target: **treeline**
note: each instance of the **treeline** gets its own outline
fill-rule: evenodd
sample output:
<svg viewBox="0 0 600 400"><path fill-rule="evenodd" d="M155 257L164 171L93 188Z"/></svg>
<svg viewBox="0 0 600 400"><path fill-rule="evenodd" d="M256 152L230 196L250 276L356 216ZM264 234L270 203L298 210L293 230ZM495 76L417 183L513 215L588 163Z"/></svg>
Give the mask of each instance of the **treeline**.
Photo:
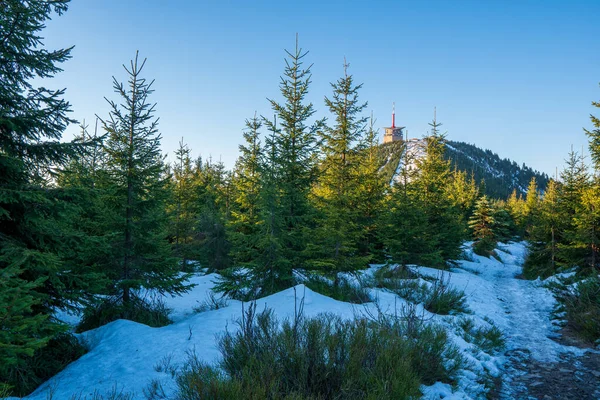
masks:
<svg viewBox="0 0 600 400"><path fill-rule="evenodd" d="M446 158L452 161L452 165L458 169L474 175L477 182L485 182L485 194L496 199L506 199L511 195L512 191L516 189L518 194L522 195L526 195L526 190L530 181L535 177L538 187L543 191L546 187L550 178L545 174L541 173L529 167L524 164L520 166L515 162L505 158L501 159L497 154L489 150L484 150L474 145L455 141L449 141L446 151Z"/></svg>

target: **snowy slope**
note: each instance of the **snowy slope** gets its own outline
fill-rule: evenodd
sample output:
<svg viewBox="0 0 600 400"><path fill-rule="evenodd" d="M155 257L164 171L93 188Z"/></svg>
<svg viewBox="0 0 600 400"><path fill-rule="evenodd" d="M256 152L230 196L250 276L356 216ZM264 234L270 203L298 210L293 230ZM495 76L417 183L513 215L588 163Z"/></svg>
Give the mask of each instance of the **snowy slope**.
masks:
<svg viewBox="0 0 600 400"><path fill-rule="evenodd" d="M194 352L204 361L215 362L220 358L216 344L219 336L226 329L238 329L234 321L242 314L242 302L230 300L227 307L195 314L192 310L209 295L215 275L197 276L191 281L198 285L184 297L164 299L173 310L174 324L160 328L153 328L127 320L119 320L80 335L81 339L89 346L90 351L26 398L32 400L45 400L51 392L55 399L69 399L73 395L90 397L95 393L109 393L115 390L134 394L134 399L144 399L143 392L151 380L158 380L169 394L176 388L172 375L156 367L167 362L174 367L181 365L189 352ZM485 325L484 317L489 318L507 334L507 351L527 348L537 360L554 360L561 352L581 352L581 350L560 345L550 339L555 329L549 320L554 298L538 281L525 281L514 278L520 272L525 250L522 243L511 243L498 252L503 262L478 256L466 249L468 261L458 261L458 267L449 273L451 284L465 291L473 319L479 324ZM480 378L484 373L501 377L506 359L504 355L489 355L464 340L456 330L458 316L439 316L430 314L418 305L419 311L447 328L449 335L471 364L462 374L456 391L446 384L439 383L423 389L425 399L460 399L485 398ZM296 302L304 296L304 313L310 317L325 312L334 313L344 318L352 318L367 311L375 312L374 304L359 306L337 301L314 292L302 284L257 301L257 309L272 308L279 317L293 316ZM392 312L405 302L393 294L379 289L371 289L382 309ZM440 271L422 267L414 267L422 276L437 276ZM378 266L374 266L364 274L371 274Z"/></svg>

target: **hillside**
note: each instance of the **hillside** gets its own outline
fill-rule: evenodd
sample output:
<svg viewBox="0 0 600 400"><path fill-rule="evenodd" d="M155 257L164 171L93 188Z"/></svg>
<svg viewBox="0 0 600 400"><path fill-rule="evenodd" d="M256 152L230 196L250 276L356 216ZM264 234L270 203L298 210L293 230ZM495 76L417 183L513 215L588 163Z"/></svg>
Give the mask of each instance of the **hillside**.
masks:
<svg viewBox="0 0 600 400"><path fill-rule="evenodd" d="M505 199L516 189L519 194L525 195L529 183L532 177L535 177L541 190L545 189L549 179L547 175L534 170L524 164L520 165L506 158L501 158L490 150L484 150L472 144L454 141L447 141L446 157L452 162L453 167L474 175L476 182L484 181L487 195L494 198ZM383 161L382 173L391 181L396 172L406 145L400 142L381 144L381 152ZM412 140L411 145L417 145L419 141Z"/></svg>

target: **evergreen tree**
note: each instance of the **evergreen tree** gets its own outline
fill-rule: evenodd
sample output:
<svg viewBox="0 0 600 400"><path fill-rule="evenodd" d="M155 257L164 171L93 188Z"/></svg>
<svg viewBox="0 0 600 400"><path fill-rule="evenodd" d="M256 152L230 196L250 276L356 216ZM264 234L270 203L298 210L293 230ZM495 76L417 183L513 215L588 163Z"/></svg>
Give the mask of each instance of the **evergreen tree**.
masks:
<svg viewBox="0 0 600 400"><path fill-rule="evenodd" d="M309 121L316 111L311 103L305 104L304 100L308 92L311 76L310 67L303 69L303 60L307 53L302 51L296 39L296 47L293 53L287 52L285 72L280 84L280 90L285 102L281 103L274 100L269 100L280 126L276 128L271 121L263 117L264 124L271 132L275 132L274 143L274 172L277 177L276 204L278 209L275 214L282 220L282 230L277 232L279 244L285 258L289 263L287 267L280 263L280 270L274 272L274 285L279 288L285 288L293 284L292 268L306 267L306 248L310 240L310 234L314 219L314 211L309 201L309 195L315 179L316 157L316 133L324 123L321 119L309 125Z"/></svg>
<svg viewBox="0 0 600 400"><path fill-rule="evenodd" d="M511 195L508 199L506 205L507 210L510 214L515 223L518 237L524 237L525 215L525 203L521 195L518 195L516 189L514 189Z"/></svg>
<svg viewBox="0 0 600 400"><path fill-rule="evenodd" d="M529 185L527 191L524 208L524 224L526 237L530 237L532 233L533 228L537 223L539 219L539 192L537 186L536 178L532 177Z"/></svg>
<svg viewBox="0 0 600 400"><path fill-rule="evenodd" d="M32 86L34 81L40 84L61 71L60 64L70 58L70 49L48 50L44 46L40 32L54 13L60 15L68 9L68 1L22 1L10 0L2 2L0 16L0 61L0 165L0 391L7 385L14 386L15 394L25 395L40 378L38 374L55 374L57 370L49 370L45 364L36 369L29 365L31 354L40 355L43 347L66 329L53 316L56 309L70 309L92 291L96 276L85 267L76 263L75 256L84 244L82 235L71 224L78 216L73 194L54 185L55 174L85 148L80 144L59 142L66 126L74 121L69 118L70 104L63 99L64 91ZM49 360L40 357L40 362L44 363Z"/></svg>
<svg viewBox="0 0 600 400"><path fill-rule="evenodd" d="M493 212L492 216L494 220L493 228L497 241L505 243L513 239L517 236L518 232L516 224L513 218L507 208L505 202L497 201L492 204Z"/></svg>
<svg viewBox="0 0 600 400"><path fill-rule="evenodd" d="M335 125L324 129L320 134L320 148L323 159L320 164L320 174L314 190L316 201L322 216L315 231L316 241L316 252L313 263L317 268L333 274L335 278L334 283L337 287L339 272L351 272L366 267L368 258L358 256L358 243L362 233L357 221L358 216L357 207L359 201L358 190L360 142L365 132L367 119L359 115L368 104L359 102L358 93L362 85L355 85L352 76L348 74L348 64L344 62L344 76L330 86L334 89L332 98L325 97L325 103L329 110L335 117Z"/></svg>
<svg viewBox="0 0 600 400"><path fill-rule="evenodd" d="M493 215L493 210L487 196L484 195L477 201L474 212L469 221L469 228L471 229L473 238L475 241L473 246L476 253L480 255L489 256L493 251L497 243L495 234L493 230L495 222Z"/></svg>
<svg viewBox="0 0 600 400"><path fill-rule="evenodd" d="M581 269L587 269L593 272L597 272L600 267L600 257L599 253L600 237L600 184L593 182L582 191L581 203L574 218L575 234L572 238L573 242L572 245L580 250L581 256L580 260L575 260Z"/></svg>
<svg viewBox="0 0 600 400"><path fill-rule="evenodd" d="M455 207L459 208L465 221L469 219L473 212L476 203L481 192L477 185L473 173L469 179L467 179L467 173L459 170L455 167L453 172L449 190L449 195L452 203Z"/></svg>
<svg viewBox="0 0 600 400"><path fill-rule="evenodd" d="M106 228L112 243L112 256L104 260L103 268L113 283L113 294L127 307L138 289L155 289L163 293L177 294L186 291L185 276L179 275L177 265L171 253L166 230L167 217L165 203L167 196L166 186L169 178L165 173L165 166L160 149L161 136L158 132L158 119L154 117L155 104L149 102L148 97L153 91L152 87L153 81L149 82L141 76L146 60L139 64L137 52L135 59L131 61L130 67L123 66L128 76L127 87L113 77L114 89L121 102L107 100L111 109L108 119L101 122L108 135L104 149L106 156L106 172L108 179L104 201L110 210L105 217Z"/></svg>
<svg viewBox="0 0 600 400"><path fill-rule="evenodd" d="M558 200L558 207L561 223L561 237L557 243L557 260L562 266L567 267L580 266L585 263L586 253L585 247L581 242L581 224L578 228L576 221L579 213L584 209L583 200L583 194L587 189L590 182L586 164L583 156L572 150L567 158L565 167L560 175L562 182L560 193Z"/></svg>
<svg viewBox="0 0 600 400"><path fill-rule="evenodd" d="M230 209L231 182L230 175L221 161L215 163L210 159L200 165L196 172L196 185L198 192L199 215L198 230L200 241L199 251L201 264L211 270L222 270L229 267L231 262L230 255L230 244L226 230Z"/></svg>
<svg viewBox="0 0 600 400"><path fill-rule="evenodd" d="M408 157L412 157L411 153L405 153L399 180L394 185L391 192L387 198L385 210L381 215L380 230L381 240L385 245L388 255L393 262L397 262L404 266L408 264L428 264L431 259L431 243L430 232L427 228L428 220L419 197L419 193L414 182L417 173L416 169L411 168L412 162Z"/></svg>
<svg viewBox="0 0 600 400"><path fill-rule="evenodd" d="M197 224L197 205L198 201L194 178L194 171L190 155L191 151L182 139L179 143L179 147L175 152L176 160L172 167L173 174L172 185L173 200L172 205L169 209L171 220L170 236L173 243L175 255L181 259L183 269L188 270L188 261L198 259L198 254L197 250L198 244L196 228Z"/></svg>
<svg viewBox="0 0 600 400"><path fill-rule="evenodd" d="M533 227L530 239L530 252L524 270L525 274L531 276L536 275L549 276L557 272L558 265L557 264L558 243L560 239L560 233L561 217L559 211L559 188L556 181L550 179L540 205L539 217L537 223Z"/></svg>
<svg viewBox="0 0 600 400"><path fill-rule="evenodd" d="M263 154L259 137L262 124L259 118L255 115L252 119L246 121L246 129L243 134L246 144L239 146L240 155L236 163L232 181L234 197L232 204L231 218L229 222L233 258L237 264L244 264L251 263L254 267L258 254L258 248L257 241L259 237L260 225L260 195L261 191Z"/></svg>
<svg viewBox="0 0 600 400"><path fill-rule="evenodd" d="M596 172L600 172L600 119L597 117L591 114L590 119L594 128L593 130L583 129L588 137L589 141L589 147L590 153L594 167ZM594 107L600 108L600 102L591 102Z"/></svg>
<svg viewBox="0 0 600 400"><path fill-rule="evenodd" d="M424 156L417 159L416 164L418 174L415 181L424 212L427 218L427 235L426 240L430 250L426 263L431 266L444 267L445 261L457 258L460 254L460 247L465 235L464 223L458 208L453 205L449 195L452 177L449 161L445 160L445 136L438 131L441 125L435 118L430 124L431 128L430 134L424 138Z"/></svg>
<svg viewBox="0 0 600 400"><path fill-rule="evenodd" d="M358 254L363 256L371 255L376 257L380 255L382 248L382 243L379 239L379 234L378 230L380 226L378 222L383 209L384 200L386 192L389 186L380 170L382 163L378 141L378 134L372 114L369 123L369 127L363 139L358 156L358 168L356 180L357 184L357 198L355 206L358 214L357 222L362 232L361 236L358 243Z"/></svg>

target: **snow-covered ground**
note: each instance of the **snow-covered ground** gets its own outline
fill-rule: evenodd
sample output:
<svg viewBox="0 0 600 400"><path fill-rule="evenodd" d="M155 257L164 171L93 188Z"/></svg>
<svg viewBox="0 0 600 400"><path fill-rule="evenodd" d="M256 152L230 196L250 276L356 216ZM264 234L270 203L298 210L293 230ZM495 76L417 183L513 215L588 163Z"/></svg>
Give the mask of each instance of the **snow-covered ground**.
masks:
<svg viewBox="0 0 600 400"><path fill-rule="evenodd" d="M208 298L216 275L195 275L191 282L197 285L186 296L164 299L172 311L173 324L160 328L152 328L132 321L119 320L79 335L90 351L26 398L32 400L46 400L51 392L54 399L70 399L74 394L83 399L87 396L115 392L132 393L135 399L144 399L144 390L153 379L160 382L167 393L174 393L175 384L172 374L164 369L167 364L174 367L180 366L192 351L203 361L216 362L220 356L217 346L218 336L227 329L237 329L235 322L241 316L243 304L239 301L229 300L226 306L216 310L195 313L194 308ZM520 272L526 249L522 242L502 245L498 253L502 261L476 256L466 246L466 260L459 261L456 268L447 273L451 284L466 293L468 305L472 312L468 317L473 318L477 325L488 326L490 320L506 334L507 352L526 348L537 361L555 361L561 352L581 353L580 349L560 345L551 339L555 331L550 314L554 304L551 293L538 281L526 281L515 278ZM440 383L423 388L424 399L464 399L485 398L482 376L502 376L507 357L503 354L487 354L463 339L457 326L459 316L438 316L429 313L417 305L418 311L447 328L450 337L470 363L462 373L456 388ZM344 318L352 318L365 312L375 313L375 304L355 305L334 300L314 292L302 285L262 298L257 303L257 310L269 307L281 318L293 316L296 304L304 296L304 314L309 317L325 312L337 314ZM382 289L371 289L381 309L391 311L400 308L405 301ZM439 270L415 266L415 271L424 276L438 276ZM378 267L374 266L364 273L370 274ZM75 321L74 316L68 316L70 323Z"/></svg>

